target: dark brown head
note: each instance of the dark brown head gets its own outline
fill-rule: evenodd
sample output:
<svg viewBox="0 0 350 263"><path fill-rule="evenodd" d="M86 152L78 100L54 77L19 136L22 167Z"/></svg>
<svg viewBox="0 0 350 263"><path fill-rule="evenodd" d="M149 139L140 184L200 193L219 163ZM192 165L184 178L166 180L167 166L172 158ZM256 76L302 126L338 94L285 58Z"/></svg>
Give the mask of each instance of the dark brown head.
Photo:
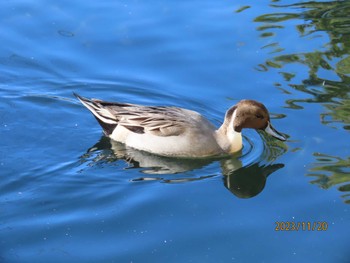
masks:
<svg viewBox="0 0 350 263"><path fill-rule="evenodd" d="M233 129L237 132L241 132L245 128L251 128L259 130L263 130L274 137L280 140L285 141L286 137L274 129L271 124L270 119L269 112L263 104L253 100L242 100L234 106L227 112L225 121L229 121Z"/></svg>

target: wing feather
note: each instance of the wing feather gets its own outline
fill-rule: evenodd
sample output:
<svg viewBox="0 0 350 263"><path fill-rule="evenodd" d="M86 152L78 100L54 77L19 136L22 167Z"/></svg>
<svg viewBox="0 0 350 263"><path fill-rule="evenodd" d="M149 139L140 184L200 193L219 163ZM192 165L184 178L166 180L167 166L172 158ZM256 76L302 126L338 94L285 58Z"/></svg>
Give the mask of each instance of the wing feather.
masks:
<svg viewBox="0 0 350 263"><path fill-rule="evenodd" d="M115 125L115 126L120 125L131 131L138 134L149 133L159 136L176 136L180 135L186 131L186 127L195 127L195 116L200 116L198 113L191 111L175 107L157 106L146 106L122 103L108 102L96 99L88 99L75 94L74 94L94 115L102 126L102 124Z"/></svg>

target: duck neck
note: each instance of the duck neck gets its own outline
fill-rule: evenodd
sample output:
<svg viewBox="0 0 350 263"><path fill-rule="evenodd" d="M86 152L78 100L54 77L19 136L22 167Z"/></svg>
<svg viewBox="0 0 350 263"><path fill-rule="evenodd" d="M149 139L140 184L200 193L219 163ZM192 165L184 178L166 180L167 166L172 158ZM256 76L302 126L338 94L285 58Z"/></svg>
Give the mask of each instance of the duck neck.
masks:
<svg viewBox="0 0 350 263"><path fill-rule="evenodd" d="M242 149L242 136L241 132L236 132L234 129L233 125L236 113L236 112L235 108L233 112L232 111L232 116L228 116L226 115L224 123L221 126L216 132L216 137L219 145L225 153L233 153L238 151Z"/></svg>
<svg viewBox="0 0 350 263"><path fill-rule="evenodd" d="M233 153L238 151L242 149L242 137L241 133L237 132L233 131L235 130L225 131L221 127L216 131L216 135L217 141L222 150L227 153Z"/></svg>

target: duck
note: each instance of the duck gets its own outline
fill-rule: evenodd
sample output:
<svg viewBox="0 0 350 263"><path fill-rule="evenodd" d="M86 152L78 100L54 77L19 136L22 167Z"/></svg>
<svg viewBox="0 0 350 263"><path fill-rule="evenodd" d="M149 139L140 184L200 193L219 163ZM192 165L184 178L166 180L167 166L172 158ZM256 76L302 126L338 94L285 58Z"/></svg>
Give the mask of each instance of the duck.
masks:
<svg viewBox="0 0 350 263"><path fill-rule="evenodd" d="M127 147L157 155L169 157L188 158L199 158L232 154L240 151L243 147L242 138L242 130L249 128L263 131L275 138L281 141L286 141L286 136L278 131L272 126L269 113L266 107L258 101L245 99L240 101L235 105L228 109L225 115L222 125L217 128L209 121L199 113L195 111L183 108L171 106L150 106L116 102L110 102L97 99L89 99L73 93L78 100L92 113L102 128L104 135L115 141L125 144Z"/></svg>

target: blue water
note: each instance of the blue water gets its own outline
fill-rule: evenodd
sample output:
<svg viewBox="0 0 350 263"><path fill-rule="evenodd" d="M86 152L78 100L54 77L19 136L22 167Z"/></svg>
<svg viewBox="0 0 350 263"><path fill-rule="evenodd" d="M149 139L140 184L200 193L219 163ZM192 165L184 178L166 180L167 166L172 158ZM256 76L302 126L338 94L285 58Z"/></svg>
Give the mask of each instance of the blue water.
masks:
<svg viewBox="0 0 350 263"><path fill-rule="evenodd" d="M239 1L56 1L14 1L0 3L0 182L0 262L350 262L349 244L350 164L349 158L350 102L349 17L350 6L347 2ZM104 137L98 124L91 115L73 96L71 92L107 100L152 105L173 105L198 111L219 127L227 109L243 98L259 100L271 111L273 126L290 137L285 144L251 130L244 131L244 149L230 159L217 158L197 161L162 158L134 151L132 161L117 157L118 149L124 147ZM276 231L277 222L295 223L305 227L291 231ZM328 228L321 231L304 228L315 222L323 222Z"/></svg>

